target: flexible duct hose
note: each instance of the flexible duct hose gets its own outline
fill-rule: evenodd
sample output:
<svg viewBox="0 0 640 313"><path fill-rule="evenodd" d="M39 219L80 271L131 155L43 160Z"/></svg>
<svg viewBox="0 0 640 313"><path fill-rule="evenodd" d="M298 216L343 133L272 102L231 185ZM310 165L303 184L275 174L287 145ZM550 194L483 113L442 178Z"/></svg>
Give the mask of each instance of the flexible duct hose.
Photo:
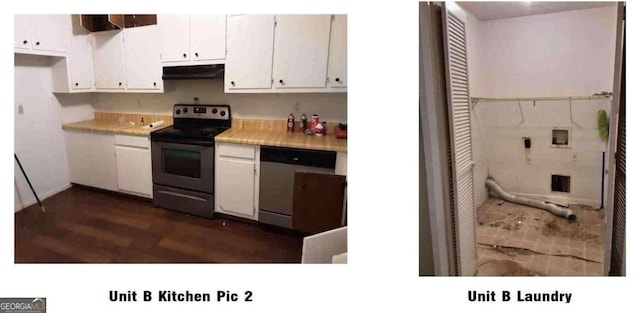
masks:
<svg viewBox="0 0 640 313"><path fill-rule="evenodd" d="M543 209L548 211L553 214L566 218L571 221L575 221L577 218L573 211L567 208L564 208L552 203L548 203L543 201L516 195L511 194L506 191L499 186L496 181L491 178L487 178L485 184L489 189L495 193L501 198L506 201L525 205Z"/></svg>

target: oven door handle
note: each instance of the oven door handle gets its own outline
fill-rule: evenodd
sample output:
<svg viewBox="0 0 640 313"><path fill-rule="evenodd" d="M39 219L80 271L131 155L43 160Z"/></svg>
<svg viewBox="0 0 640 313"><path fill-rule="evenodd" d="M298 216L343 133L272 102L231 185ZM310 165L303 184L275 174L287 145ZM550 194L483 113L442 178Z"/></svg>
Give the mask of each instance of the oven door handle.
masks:
<svg viewBox="0 0 640 313"><path fill-rule="evenodd" d="M213 146L215 142L203 140L188 140L190 139L182 140L175 140L167 139L155 138L151 138L151 141L154 142L172 143L175 144L194 145L203 146Z"/></svg>
<svg viewBox="0 0 640 313"><path fill-rule="evenodd" d="M199 201L206 202L206 199L205 199L198 197L183 194L167 191L157 191L160 193L178 197L186 198L188 199L195 200Z"/></svg>

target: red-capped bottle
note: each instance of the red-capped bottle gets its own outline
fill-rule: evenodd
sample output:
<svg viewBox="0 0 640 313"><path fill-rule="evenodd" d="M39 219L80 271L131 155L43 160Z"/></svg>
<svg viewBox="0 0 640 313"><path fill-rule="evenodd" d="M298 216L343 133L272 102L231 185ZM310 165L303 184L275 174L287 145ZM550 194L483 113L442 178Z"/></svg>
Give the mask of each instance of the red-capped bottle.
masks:
<svg viewBox="0 0 640 313"><path fill-rule="evenodd" d="M289 117L288 115L287 126L287 132L294 132L295 119L293 113L290 113Z"/></svg>
<svg viewBox="0 0 640 313"><path fill-rule="evenodd" d="M307 117L305 113L303 113L301 117L300 126L299 131L303 133L305 133L305 132L307 128Z"/></svg>

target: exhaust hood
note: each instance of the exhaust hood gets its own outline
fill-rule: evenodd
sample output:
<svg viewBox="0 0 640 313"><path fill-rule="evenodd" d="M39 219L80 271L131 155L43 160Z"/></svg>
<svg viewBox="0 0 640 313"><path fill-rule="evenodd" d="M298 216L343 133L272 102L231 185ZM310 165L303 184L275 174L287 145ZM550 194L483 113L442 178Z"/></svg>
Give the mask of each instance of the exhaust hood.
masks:
<svg viewBox="0 0 640 313"><path fill-rule="evenodd" d="M185 66L167 67L163 67L163 73L162 80L172 80L195 79L224 79L224 64L218 64L216 65L201 65Z"/></svg>

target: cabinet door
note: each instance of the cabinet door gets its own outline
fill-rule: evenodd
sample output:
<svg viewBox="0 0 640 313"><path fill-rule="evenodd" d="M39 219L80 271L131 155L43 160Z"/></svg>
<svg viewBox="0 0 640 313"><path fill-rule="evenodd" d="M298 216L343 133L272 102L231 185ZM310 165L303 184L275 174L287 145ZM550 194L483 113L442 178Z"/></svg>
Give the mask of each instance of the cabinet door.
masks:
<svg viewBox="0 0 640 313"><path fill-rule="evenodd" d="M28 19L28 15L14 15L14 47L22 49L30 49L31 45L31 38Z"/></svg>
<svg viewBox="0 0 640 313"><path fill-rule="evenodd" d="M190 59L189 44L189 15L179 15L174 14L170 15L157 15L157 21L161 35L161 57L163 63L180 62L188 61Z"/></svg>
<svg viewBox="0 0 640 313"><path fill-rule="evenodd" d="M296 172L294 180L293 208L292 217L292 225L294 229L309 233L317 233L342 226L342 215L346 176L316 173Z"/></svg>
<svg viewBox="0 0 640 313"><path fill-rule="evenodd" d="M122 31L118 30L106 31L93 33L93 53L94 63L95 81L96 89L124 89L126 81L123 41Z"/></svg>
<svg viewBox="0 0 640 313"><path fill-rule="evenodd" d="M160 46L159 29L157 25L151 25L147 26L124 29L124 38L127 89L160 89L162 85L162 67L160 55Z"/></svg>
<svg viewBox="0 0 640 313"><path fill-rule="evenodd" d="M334 15L332 22L329 59L328 76L328 83L331 88L343 88L347 87L347 15Z"/></svg>
<svg viewBox="0 0 640 313"><path fill-rule="evenodd" d="M191 61L198 61L224 60L226 56L226 15L190 15L190 45Z"/></svg>
<svg viewBox="0 0 640 313"><path fill-rule="evenodd" d="M273 53L274 23L274 15L239 15L229 17L228 41L229 45L229 49L225 67L225 84L228 89L271 89Z"/></svg>
<svg viewBox="0 0 640 313"><path fill-rule="evenodd" d="M118 189L124 191L151 197L153 192L152 175L151 155L149 149L124 146L116 146L117 174L117 185Z"/></svg>
<svg viewBox="0 0 640 313"><path fill-rule="evenodd" d="M91 89L93 84L94 74L92 48L90 35L76 35L71 38L68 55L68 66L71 88L76 90Z"/></svg>
<svg viewBox="0 0 640 313"><path fill-rule="evenodd" d="M327 15L276 15L277 24L275 29L273 78L276 88L322 88L326 87L330 32L331 16Z"/></svg>
<svg viewBox="0 0 640 313"><path fill-rule="evenodd" d="M32 46L34 50L54 52L67 52L68 43L72 35L71 32L71 15L29 15L29 25L31 30Z"/></svg>
<svg viewBox="0 0 640 313"><path fill-rule="evenodd" d="M255 210L254 204L255 164L254 160L244 160L236 159L218 158L216 161L216 196L218 200L218 211L225 213L247 217L253 217Z"/></svg>
<svg viewBox="0 0 640 313"><path fill-rule="evenodd" d="M68 166L69 164L70 176L71 182L88 186L110 190L116 190L117 180L116 170L115 143L114 135L110 134L105 134L85 132L66 131Z"/></svg>

